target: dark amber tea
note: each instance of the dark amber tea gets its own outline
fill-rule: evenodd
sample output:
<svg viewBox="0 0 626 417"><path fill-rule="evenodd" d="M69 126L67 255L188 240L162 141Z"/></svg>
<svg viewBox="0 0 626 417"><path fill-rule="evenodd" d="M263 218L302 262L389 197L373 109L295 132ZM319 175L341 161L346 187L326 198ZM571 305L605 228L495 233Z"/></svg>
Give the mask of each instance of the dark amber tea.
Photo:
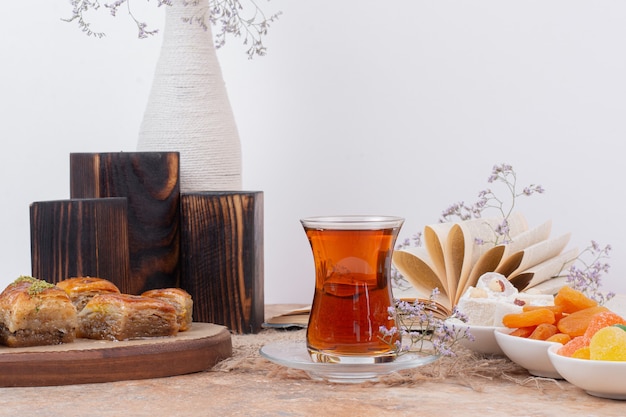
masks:
<svg viewBox="0 0 626 417"><path fill-rule="evenodd" d="M336 362L369 363L393 360L396 354L395 346L381 340L380 326L393 327L395 323L394 319L389 317L389 308L393 303L390 280L391 257L396 238L403 220L395 217L342 216L309 218L302 221L313 252L316 279L315 290L307 332L307 346L313 360L317 362Z"/></svg>

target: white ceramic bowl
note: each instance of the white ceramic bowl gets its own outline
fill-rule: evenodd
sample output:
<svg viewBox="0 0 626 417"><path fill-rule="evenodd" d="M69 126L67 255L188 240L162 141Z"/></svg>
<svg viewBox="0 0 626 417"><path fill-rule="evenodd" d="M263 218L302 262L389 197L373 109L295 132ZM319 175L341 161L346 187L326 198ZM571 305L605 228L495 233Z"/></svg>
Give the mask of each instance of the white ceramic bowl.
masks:
<svg viewBox="0 0 626 417"><path fill-rule="evenodd" d="M562 356L557 353L559 346L551 346L548 350L548 355L550 360L555 368L562 376L566 380L572 384L582 389L591 395L599 397L622 400L626 400L626 362L616 361L607 361L580 359Z"/></svg>
<svg viewBox="0 0 626 417"><path fill-rule="evenodd" d="M474 340L463 339L458 343L469 349L482 354L499 355L504 356L504 353L496 341L494 334L494 330L499 329L499 327L489 326L475 326L464 323L459 320L448 320L446 324L454 324L455 327L463 330L468 329Z"/></svg>
<svg viewBox="0 0 626 417"><path fill-rule="evenodd" d="M560 343L529 339L510 335L513 329L506 329L496 329L494 333L496 341L506 356L512 361L528 370L529 373L535 376L562 379L562 377L553 365L548 356L548 348L552 346L562 347Z"/></svg>

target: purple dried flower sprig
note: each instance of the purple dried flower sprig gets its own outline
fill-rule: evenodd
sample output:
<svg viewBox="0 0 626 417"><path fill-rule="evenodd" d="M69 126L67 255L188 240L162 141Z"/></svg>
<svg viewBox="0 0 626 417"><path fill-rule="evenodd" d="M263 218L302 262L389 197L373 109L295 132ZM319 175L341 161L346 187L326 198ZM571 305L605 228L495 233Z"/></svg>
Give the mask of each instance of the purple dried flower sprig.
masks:
<svg viewBox="0 0 626 417"><path fill-rule="evenodd" d="M202 14L187 17L182 20L188 23L196 23L204 30L208 29L207 20L219 29L215 34L215 45L218 49L225 44L227 35L243 38L243 44L248 47L246 53L250 59L256 56L262 56L266 54L266 48L263 43L263 38L267 33L270 25L276 21L282 13L280 12L267 16L254 0L248 0L250 8L245 8L241 0L209 0L209 6ZM86 35L101 38L105 36L104 32L94 31L85 17L89 12L96 12L101 8L100 0L70 0L72 7L72 15L63 21L76 22L78 26ZM138 30L138 38L143 39L158 33L158 29L148 30L148 25L144 22L139 20L133 12L131 0L114 0L108 3L103 3L113 17L117 16L118 9L125 5L128 14L135 24ZM173 0L156 0L157 7L166 6L171 6ZM197 5L199 0L180 0L183 5ZM252 10L245 16L244 10Z"/></svg>
<svg viewBox="0 0 626 417"><path fill-rule="evenodd" d="M468 205L462 201L453 204L443 211L439 222L447 222L456 219L463 221L473 219L482 218L486 210L491 209L495 209L502 218L502 222L494 228L494 239L491 243L495 245L510 242L510 232L508 220L515 207L517 198L531 196L535 194L541 194L545 191L541 185L531 184L527 186L523 187L522 191L518 191L517 184L517 176L512 166L508 164L502 163L493 167L491 174L487 179L488 183L502 182L508 191L508 201L501 198L489 188L478 192L478 199L475 203ZM477 240L476 244L481 244L489 243L482 240Z"/></svg>
<svg viewBox="0 0 626 417"><path fill-rule="evenodd" d="M396 326L391 328L381 326L379 330L381 339L387 343L397 351L399 355L409 352L424 352L428 351L441 356L455 356L454 348L460 340L465 339L473 340L473 337L467 328L462 329L449 322L435 316L434 311L438 310L435 300L440 292L436 287L428 300L416 300L412 302L400 300L395 300L395 306L389 307L389 317L395 319ZM452 316L466 322L466 317L455 309ZM397 334L400 340L393 342Z"/></svg>
<svg viewBox="0 0 626 417"><path fill-rule="evenodd" d="M602 285L602 275L610 270L610 266L606 261L612 248L610 245L600 246L597 242L592 240L590 245L581 252L576 259L576 263L572 264L566 272L566 280L568 284L596 301L600 304L603 304L615 296L614 292L603 293L600 289Z"/></svg>
<svg viewBox="0 0 626 417"><path fill-rule="evenodd" d="M406 238L401 242L397 244L394 250L399 250L411 247L420 247L422 244L422 233L418 232L410 237ZM392 266L390 275L393 283L396 288L405 289L411 288L411 286L404 278L396 268Z"/></svg>

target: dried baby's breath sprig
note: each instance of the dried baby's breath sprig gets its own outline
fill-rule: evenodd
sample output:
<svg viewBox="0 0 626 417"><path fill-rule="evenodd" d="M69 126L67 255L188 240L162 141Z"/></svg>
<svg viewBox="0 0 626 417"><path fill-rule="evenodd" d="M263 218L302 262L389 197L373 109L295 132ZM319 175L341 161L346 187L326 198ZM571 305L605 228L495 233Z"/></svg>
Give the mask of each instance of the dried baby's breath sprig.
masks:
<svg viewBox="0 0 626 417"><path fill-rule="evenodd" d="M264 13L255 0L245 0L247 8L241 0L209 0L209 6L203 12L183 18L183 22L196 23L204 30L208 29L207 22L212 23L217 29L215 36L215 45L217 49L225 45L228 34L243 38L243 44L248 47L246 53L250 59L256 56L262 56L266 54L266 48L263 43L263 37L267 34L269 27L280 17L281 11L268 16ZM72 15L63 21L76 22L80 29L89 36L100 38L104 37L105 33L101 31L94 31L85 16L90 12L96 12L101 8L100 0L70 0L72 7ZM125 4L129 16L137 26L139 39L146 38L158 33L158 29L149 30L147 23L137 18L133 11L130 0L116 0L102 5L115 17L120 9ZM157 7L166 6L171 6L173 0L156 0ZM199 0L180 0L184 6L198 4Z"/></svg>
<svg viewBox="0 0 626 417"><path fill-rule="evenodd" d="M491 243L495 245L510 242L511 239L508 219L513 212L518 198L544 193L545 191L541 185L533 184L523 187L522 191L518 190L516 173L511 165L503 163L493 167L491 175L487 179L488 183L502 182L508 191L508 199L503 199L489 188L483 190L478 193L478 200L469 206L462 201L453 204L443 211L439 222L447 222L456 219L463 221L473 219L482 218L486 210L494 209L502 218L502 222L493 229L494 235L494 239ZM482 244L489 243L482 240L477 240L476 244Z"/></svg>
<svg viewBox="0 0 626 417"><path fill-rule="evenodd" d="M158 29L150 30L147 29L147 24L137 19L132 11L131 7L130 0L117 0L112 3L105 3L104 6L110 10L110 14L115 17L119 8L124 4L126 4L130 18L133 20L137 27L138 31L138 38L143 39L158 33ZM170 6L172 5L171 0L157 0L157 6L160 7L164 5Z"/></svg>
<svg viewBox="0 0 626 417"><path fill-rule="evenodd" d="M420 247L422 244L422 233L418 232L410 237L406 238L401 242L396 245L395 250L400 250L405 249L411 247ZM400 273L395 267L392 267L390 275L394 287L401 289L407 289L411 287Z"/></svg>
<svg viewBox="0 0 626 417"><path fill-rule="evenodd" d="M96 11L100 8L100 2L97 0L71 0L70 2L72 5L72 15L68 18L63 20L70 22L75 21L78 25L82 32L89 36L93 36L99 38L106 36L103 32L94 32L91 28L90 24L84 19L83 14L91 10Z"/></svg>
<svg viewBox="0 0 626 417"><path fill-rule="evenodd" d="M434 300L439 296L439 291L436 287L428 300L416 300L412 302L400 300L395 300L395 305L389 308L389 319L395 319L396 326L391 328L384 326L379 327L380 338L396 350L400 355L410 352L428 352L443 356L455 356L454 348L460 340L466 339L474 340L467 328L462 329L454 325L454 323L443 320L434 314L438 307ZM451 317L459 319L463 322L467 321L466 317L455 309ZM398 341L394 342L398 335L400 336Z"/></svg>
<svg viewBox="0 0 626 417"><path fill-rule="evenodd" d="M574 263L566 270L566 280L568 284L596 301L600 304L604 304L616 295L612 292L604 293L600 290L602 283L602 274L609 272L610 266L605 260L609 258L609 253L612 249L610 245L600 246L597 242L592 240L590 245L581 252Z"/></svg>
<svg viewBox="0 0 626 417"><path fill-rule="evenodd" d="M242 15L243 8L239 0L211 0L209 19L219 30L215 35L216 48L220 48L225 44L227 35L232 35L236 37L242 37L244 45L249 46L247 53L249 59L253 58L255 55L262 56L266 55L266 48L263 44L262 37L266 35L270 25L276 21L282 13L280 12L266 16L259 6L253 0L249 0L253 11L247 18Z"/></svg>

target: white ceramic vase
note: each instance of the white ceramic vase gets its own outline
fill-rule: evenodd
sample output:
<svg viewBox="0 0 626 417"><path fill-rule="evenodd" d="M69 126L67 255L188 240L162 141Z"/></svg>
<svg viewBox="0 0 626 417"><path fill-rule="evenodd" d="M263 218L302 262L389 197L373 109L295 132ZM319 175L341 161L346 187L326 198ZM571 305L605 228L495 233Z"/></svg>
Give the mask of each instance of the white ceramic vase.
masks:
<svg viewBox="0 0 626 417"><path fill-rule="evenodd" d="M186 22L182 19L193 17L208 10L208 0L200 0L196 3L183 4L183 0L175 0L172 6L167 6L162 48L157 64L151 92L140 129L137 151L180 151L180 184L182 192L207 191L241 190L241 147L238 132L217 57L209 21L207 16L207 31L195 22Z"/></svg>

